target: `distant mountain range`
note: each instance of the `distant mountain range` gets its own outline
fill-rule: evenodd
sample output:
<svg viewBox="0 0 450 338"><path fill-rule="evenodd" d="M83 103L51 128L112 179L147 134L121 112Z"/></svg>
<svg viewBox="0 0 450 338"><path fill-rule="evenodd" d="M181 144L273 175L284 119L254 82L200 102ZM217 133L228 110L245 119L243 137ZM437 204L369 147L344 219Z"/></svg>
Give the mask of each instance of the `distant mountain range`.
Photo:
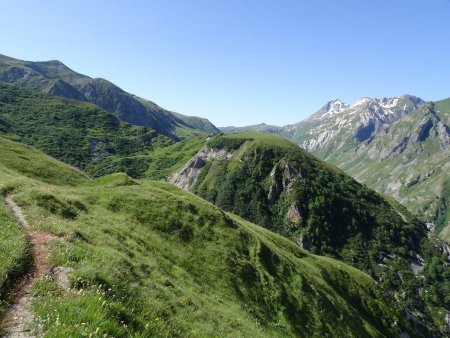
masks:
<svg viewBox="0 0 450 338"><path fill-rule="evenodd" d="M22 209L36 231L47 231L58 240L49 253L52 262L71 269L70 291L60 290L52 278L35 283L36 298L32 310L45 336L82 336L87 328L100 335L124 336L122 325L126 323L128 336L211 336L218 331L230 336L254 336L419 337L448 336L450 320L450 247L429 232L427 226L392 198L378 194L334 166L316 158L307 151L339 165L357 179L405 203L424 220L432 220L445 237L448 218L448 165L450 100L430 103L409 95L390 99L363 99L352 105L334 99L305 121L285 127L260 125L247 128L290 137L295 143L279 136L253 132L224 135L206 120L168 112L153 103L127 93L108 81L77 74L58 61L32 63L0 56L0 192ZM30 268L25 236L19 246L21 229L7 226L17 221L0 199L0 225L5 225L0 237L4 257L0 261L0 314L19 270L25 277ZM79 316L88 306L89 316ZM196 194L181 191L175 185ZM0 321L0 337L4 328Z"/></svg>
<svg viewBox="0 0 450 338"><path fill-rule="evenodd" d="M208 119L179 114L163 109L153 102L126 92L114 84L102 78L93 78L78 73L72 70L59 61L33 62L20 60L5 56L0 54L0 81L66 98L93 103L99 107L113 114L121 120L136 125L149 127L164 135L177 139L201 133L220 132Z"/></svg>
<svg viewBox="0 0 450 338"><path fill-rule="evenodd" d="M27 273L32 270L26 238L13 215L0 197L0 219L1 223L0 296L0 336L83 337L88 332L95 332L94 336L125 337L153 337L190 336L209 337L225 332L227 337L395 337L399 336L426 337L448 333L443 320L445 311L441 303L433 304L444 283L413 275L408 265L395 265L392 275L394 281L405 278L399 299L394 301L392 289L389 298L379 283L363 272L335 259L313 255L284 238L223 210L168 183L145 180L135 180L120 172L93 180L82 172L47 156L34 148L0 138L0 191L18 203L16 209L23 210L26 219L40 235L57 239L48 252L49 270L58 271L65 267L66 284L59 283L54 271L43 276ZM13 313L5 300L15 283L32 277L34 284L26 290L18 284L25 297L34 298L19 309L31 314L32 334L15 334L19 325L6 319ZM397 230L404 228L408 233L421 232L419 227L411 229L386 202L376 208L394 216ZM440 257L424 256L426 272L436 268L435 260ZM411 304L414 299L424 314L418 320ZM423 304L417 290L421 286L430 300ZM386 255L385 260L389 266L398 259ZM281 140L290 147L303 152L286 140ZM439 261L438 269L450 270ZM438 250L427 250L434 255L441 254ZM359 198L351 192L356 204Z"/></svg>
<svg viewBox="0 0 450 338"><path fill-rule="evenodd" d="M226 211L231 212L292 240L300 246L315 254L331 256L347 263L371 275L382 287L385 295L394 294L399 304L406 304L415 324L442 320L442 315L436 315L429 300L435 299L438 306L446 307L446 301L430 296L429 292L445 295L448 289L425 274L436 267L422 263L434 259L436 263L444 261L429 256L430 252L448 261L443 251L449 248L439 240L430 246L436 240L427 230L426 225L418 220L401 205L391 198L377 194L332 165L319 160L290 141L279 136L254 132L245 132L204 138L199 137L186 139L153 154L152 164L147 172L148 178L162 178L161 174L178 187L191 191ZM436 273L446 280L444 269ZM419 300L419 294L425 294L425 301ZM421 336L417 327L417 337ZM417 303L410 301L416 299Z"/></svg>
<svg viewBox="0 0 450 338"><path fill-rule="evenodd" d="M433 222L437 232L441 232L443 238L450 239L450 178L448 174L450 167L450 99L436 102L427 102L415 96L404 95L400 97L376 99L366 97L351 105L338 100L330 101L316 113L298 123L281 127L262 124L238 128L234 127L219 128L224 132L229 133L246 130L257 130L281 135L295 142L320 158L337 165L358 180L380 192L394 197L425 221Z"/></svg>

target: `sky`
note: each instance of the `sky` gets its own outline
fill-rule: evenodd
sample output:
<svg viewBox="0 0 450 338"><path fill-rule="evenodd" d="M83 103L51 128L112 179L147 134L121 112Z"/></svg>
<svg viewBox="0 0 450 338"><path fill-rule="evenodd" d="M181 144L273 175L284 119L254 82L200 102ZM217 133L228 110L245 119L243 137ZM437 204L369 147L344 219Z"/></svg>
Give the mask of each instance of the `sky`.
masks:
<svg viewBox="0 0 450 338"><path fill-rule="evenodd" d="M217 126L240 126L264 122L268 124L283 125L300 121L318 110L328 101L338 98L350 104L362 97L393 97L408 93L430 101L450 97L450 0L444 0L158 0L137 1L131 0L68 0L48 1L3 0L0 24L0 54L31 61L60 60L75 71L94 77L105 78L127 91L153 101L164 108L184 114L206 117Z"/></svg>

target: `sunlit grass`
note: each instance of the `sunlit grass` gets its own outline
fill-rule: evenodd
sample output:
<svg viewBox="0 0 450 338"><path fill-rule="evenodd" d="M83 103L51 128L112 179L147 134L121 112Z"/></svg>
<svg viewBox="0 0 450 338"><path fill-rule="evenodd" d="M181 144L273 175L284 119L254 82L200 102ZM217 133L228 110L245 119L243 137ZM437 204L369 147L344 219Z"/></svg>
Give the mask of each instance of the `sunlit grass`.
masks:
<svg viewBox="0 0 450 338"><path fill-rule="evenodd" d="M51 265L71 267L70 288L65 291L59 288L54 277L46 276L35 281L33 288L34 329L48 337L217 337L312 337L317 336L376 337L396 335L398 331L393 321L406 325L379 293L379 289L369 276L340 262L307 253L288 240L223 211L198 197L164 182L133 180L120 173L72 186L41 183L37 171L31 180L9 169L0 168L0 190L11 193L34 230L47 232L60 237L49 244ZM25 239L19 227L12 225L10 234L1 240L1 248L13 248L12 240ZM0 216L15 223L4 207ZM78 177L76 172L67 171L67 180ZM8 274L14 268L2 262ZM23 250L18 250L18 258L25 258Z"/></svg>
<svg viewBox="0 0 450 338"><path fill-rule="evenodd" d="M24 232L2 200L0 200L0 315L5 309L5 301L9 289L18 278L25 272L29 262L29 255L27 247L27 240Z"/></svg>

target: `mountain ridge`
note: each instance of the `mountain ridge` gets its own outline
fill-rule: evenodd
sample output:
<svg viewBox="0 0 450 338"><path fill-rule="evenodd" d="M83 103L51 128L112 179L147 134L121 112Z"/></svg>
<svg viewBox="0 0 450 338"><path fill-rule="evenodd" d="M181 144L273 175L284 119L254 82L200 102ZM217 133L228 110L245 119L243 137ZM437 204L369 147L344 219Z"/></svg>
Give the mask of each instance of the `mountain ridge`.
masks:
<svg viewBox="0 0 450 338"><path fill-rule="evenodd" d="M222 208L261 225L290 239L298 245L314 253L337 258L369 274L382 285L387 295L396 294L395 298L401 297L419 322L438 318L428 298L419 301L416 296L420 288L446 287L426 277L433 254L442 258L447 256L444 248L429 235L426 225L419 221L395 200L388 200L351 178L341 170L312 156L293 143L278 136L253 132L219 135L204 140L202 144L192 144L193 157L184 157L183 165L165 171L167 180L179 187L192 192ZM176 147L170 146L172 158L181 158L180 150L184 155L190 141L186 140ZM147 171L149 177L161 177L161 166ZM445 264L449 259L445 258L440 264ZM173 165L169 159L166 165ZM444 304L440 301L438 307Z"/></svg>
<svg viewBox="0 0 450 338"><path fill-rule="evenodd" d="M415 96L406 94L399 97L378 99L364 97L350 106L335 100L329 102L316 113L298 123L264 130L283 136L293 141L317 156L338 166L361 182L365 183L379 192L387 194L397 199L425 221L438 223L437 232L450 226L450 215L443 206L449 205L450 201L444 169L450 167L448 158L450 133L449 100L427 102ZM345 108L339 111L332 111L331 106L335 101Z"/></svg>
<svg viewBox="0 0 450 338"><path fill-rule="evenodd" d="M62 286L55 272L36 277L29 293L33 303L25 308L33 314L30 332L51 337L106 336L120 337L133 336L165 337L174 335L208 337L219 332L226 337L247 336L270 337L278 336L309 337L316 335L359 337L389 337L407 333L413 337L428 333L425 327L418 328L385 297L370 276L339 261L310 254L284 238L218 208L194 195L163 182L136 180L119 173L94 180L32 148L0 138L0 220L9 226L1 233L0 272L0 299L5 300L4 291L9 291L16 271L25 278L28 271L26 238L3 201L5 193L20 209L35 231L54 239L45 245L48 252L46 263L51 271L66 271L66 281ZM34 161L28 172L23 167L28 161ZM334 322L337 312L342 320ZM0 302L1 311L6 303ZM57 172L63 168L64 176Z"/></svg>
<svg viewBox="0 0 450 338"><path fill-rule="evenodd" d="M27 88L39 90L55 95L78 100L91 102L113 114L122 120L133 124L150 127L163 134L172 138L184 137L198 133L220 132L208 119L186 116L163 109L151 101L137 97L126 92L116 85L102 78L94 78L75 72L58 60L35 62L18 60L4 55L0 55L0 81L15 84Z"/></svg>

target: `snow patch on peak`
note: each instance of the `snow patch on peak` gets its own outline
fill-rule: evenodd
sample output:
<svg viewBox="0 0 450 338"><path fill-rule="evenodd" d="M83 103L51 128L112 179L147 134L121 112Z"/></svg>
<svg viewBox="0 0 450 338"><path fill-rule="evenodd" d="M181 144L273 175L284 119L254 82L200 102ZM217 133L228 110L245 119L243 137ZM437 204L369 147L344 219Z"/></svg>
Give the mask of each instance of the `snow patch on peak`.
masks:
<svg viewBox="0 0 450 338"><path fill-rule="evenodd" d="M342 110L346 108L347 106L344 102L338 99L337 99L330 102L330 110Z"/></svg>
<svg viewBox="0 0 450 338"><path fill-rule="evenodd" d="M384 98L380 100L379 101L380 106L386 109L392 108L397 106L399 99L399 98L395 97L397 98Z"/></svg>
<svg viewBox="0 0 450 338"><path fill-rule="evenodd" d="M338 99L334 100L330 101L318 112L314 115L313 114L313 119L316 120L321 120L325 118L327 118L342 112L344 110L349 106L342 101Z"/></svg>
<svg viewBox="0 0 450 338"><path fill-rule="evenodd" d="M331 104L338 104L345 105L345 104L342 100L338 99L333 99L335 100L332 100L328 103Z"/></svg>
<svg viewBox="0 0 450 338"><path fill-rule="evenodd" d="M354 108L359 107L359 106L368 104L375 101L374 100L374 99L367 97L365 97L361 99L354 103L351 107Z"/></svg>

